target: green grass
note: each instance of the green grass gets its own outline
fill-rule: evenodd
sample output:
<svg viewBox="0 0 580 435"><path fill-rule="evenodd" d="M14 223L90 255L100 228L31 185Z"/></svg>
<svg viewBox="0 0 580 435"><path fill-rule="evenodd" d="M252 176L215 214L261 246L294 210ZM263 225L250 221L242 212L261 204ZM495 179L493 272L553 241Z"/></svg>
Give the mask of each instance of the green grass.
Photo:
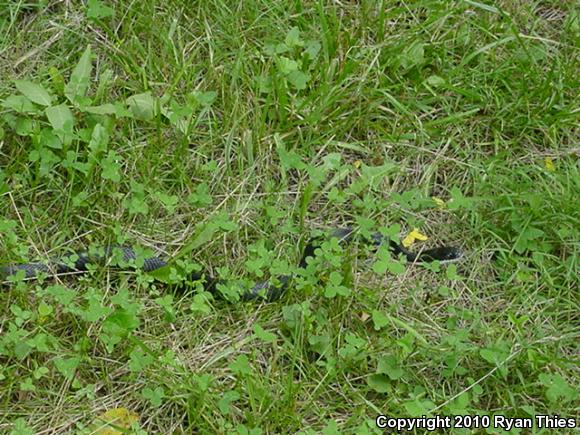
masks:
<svg viewBox="0 0 580 435"><path fill-rule="evenodd" d="M369 231L400 224L400 237L416 227L430 238L421 247L453 242L470 253L456 268L407 266L403 274L375 273L383 259L361 245L325 249L323 259L278 302L271 304L231 304L195 289L177 292L143 274L133 275L98 269L83 277L16 284L0 292L0 431L20 433L95 432L95 417L118 407L137 414L136 433L374 433L376 415L399 416L479 414L527 417L541 414L578 416L578 230L580 226L578 149L578 9L572 1L513 2L435 1L290 2L152 1L27 2L12 0L0 2L0 262L22 262L84 247L128 242L182 257L180 264L254 282L295 267L305 241L317 231L351 222ZM337 272L347 296L330 291ZM40 84L49 93L47 97L28 83ZM431 197L446 201L441 208Z"/></svg>

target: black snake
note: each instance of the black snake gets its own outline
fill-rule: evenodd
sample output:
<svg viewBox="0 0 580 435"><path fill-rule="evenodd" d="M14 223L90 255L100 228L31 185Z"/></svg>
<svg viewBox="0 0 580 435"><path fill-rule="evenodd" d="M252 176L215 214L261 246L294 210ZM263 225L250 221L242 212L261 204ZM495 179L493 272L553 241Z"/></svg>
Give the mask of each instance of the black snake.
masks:
<svg viewBox="0 0 580 435"><path fill-rule="evenodd" d="M104 265L108 263L115 252L119 252L122 257L123 262L130 263L138 258L136 251L132 247L121 245L111 245L98 252L92 252L88 250L81 250L42 262L34 262L22 264L9 264L0 268L0 280L9 284L8 278L22 270L26 279L36 278L40 274L61 274L88 271L88 265ZM377 232L372 234L364 241L375 248L388 243L389 250L397 257L401 255L409 262L431 262L435 261L448 262L459 260L463 256L463 252L459 248L444 246L422 251L415 254L399 244ZM289 286L294 275L280 275L274 280L268 280L260 282L240 295L240 299L244 301L253 300L262 300L273 301L279 298ZM170 261L157 256L145 258L139 269L145 272L151 272L170 265ZM203 281L205 289L213 292L217 284L225 282L202 272L195 272L188 277L190 281ZM308 257L314 257L316 249L320 246L320 238L312 238L305 246L299 264L299 268L306 268ZM333 230L329 237L336 237L342 243L351 241L355 232L353 228L347 227Z"/></svg>

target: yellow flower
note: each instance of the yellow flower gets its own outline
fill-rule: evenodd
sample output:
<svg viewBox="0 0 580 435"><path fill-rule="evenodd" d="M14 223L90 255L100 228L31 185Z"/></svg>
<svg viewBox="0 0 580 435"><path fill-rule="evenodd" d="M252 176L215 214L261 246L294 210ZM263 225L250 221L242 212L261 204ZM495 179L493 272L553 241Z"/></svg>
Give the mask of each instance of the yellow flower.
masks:
<svg viewBox="0 0 580 435"><path fill-rule="evenodd" d="M405 248L410 247L416 240L423 241L427 240L429 238L428 237L419 232L417 229L413 229L403 240L402 243Z"/></svg>

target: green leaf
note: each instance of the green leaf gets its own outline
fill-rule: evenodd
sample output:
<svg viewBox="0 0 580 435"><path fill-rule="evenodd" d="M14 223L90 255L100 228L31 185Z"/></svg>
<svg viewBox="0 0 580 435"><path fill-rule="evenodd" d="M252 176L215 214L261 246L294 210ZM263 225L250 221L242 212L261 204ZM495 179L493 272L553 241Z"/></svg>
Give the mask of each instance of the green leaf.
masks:
<svg viewBox="0 0 580 435"><path fill-rule="evenodd" d="M162 204L165 209L170 213L173 213L177 207L179 203L179 197L175 195L169 195L162 192L156 192L154 195Z"/></svg>
<svg viewBox="0 0 580 435"><path fill-rule="evenodd" d="M370 188L376 189L380 187L385 177L398 170L398 165L391 162L387 162L382 165L378 166L368 166L363 164L361 170L361 177Z"/></svg>
<svg viewBox="0 0 580 435"><path fill-rule="evenodd" d="M17 418L13 423L12 432L11 430L10 435L34 435L36 432L26 424L26 419L22 418Z"/></svg>
<svg viewBox="0 0 580 435"><path fill-rule="evenodd" d="M302 158L296 152L292 151L285 151L282 147L278 147L277 151L279 155L281 165L286 169L303 169L307 166L302 160Z"/></svg>
<svg viewBox="0 0 580 435"><path fill-rule="evenodd" d="M429 344L425 338L415 329L412 326L396 317L390 317L390 319L394 325L398 326L407 330L408 332L400 339L395 342L403 349L403 352L407 355L411 353L414 347L414 343L416 339L421 342L424 346L428 346Z"/></svg>
<svg viewBox="0 0 580 435"><path fill-rule="evenodd" d="M52 129L47 128L43 128L40 133L39 141L40 145L49 147L55 149L62 149L62 142L58 136L54 133Z"/></svg>
<svg viewBox="0 0 580 435"><path fill-rule="evenodd" d="M315 40L309 40L306 45L305 51L308 55L311 60L315 59L320 51L321 49L321 43Z"/></svg>
<svg viewBox="0 0 580 435"><path fill-rule="evenodd" d="M343 276L338 272L332 271L329 277L329 281L326 286L324 295L328 298L332 298L338 295L343 296L347 296L350 294L350 290L346 287L342 285Z"/></svg>
<svg viewBox="0 0 580 435"><path fill-rule="evenodd" d="M130 214L138 214L147 215L149 211L149 208L147 203L143 196L134 194L126 203L127 208Z"/></svg>
<svg viewBox="0 0 580 435"><path fill-rule="evenodd" d="M97 160L103 152L107 150L109 140L109 136L107 130L101 124L97 123L93 129L90 140L88 146L91 151L91 157L96 160Z"/></svg>
<svg viewBox="0 0 580 435"><path fill-rule="evenodd" d="M295 61L286 57L283 56L277 59L278 67L280 72L285 75L289 74L294 71L298 70L298 63Z"/></svg>
<svg viewBox="0 0 580 435"><path fill-rule="evenodd" d="M133 372L141 372L145 368L149 366L154 362L154 358L149 354L144 352L140 347L136 347L130 354L129 369Z"/></svg>
<svg viewBox="0 0 580 435"><path fill-rule="evenodd" d="M258 89L260 93L268 94L268 93L272 92L272 78L268 76L264 75L260 75L255 78L255 79Z"/></svg>
<svg viewBox="0 0 580 435"><path fill-rule="evenodd" d="M170 293L166 295L155 299L155 302L163 308L165 312L165 320L170 323L175 322L175 310L173 306L173 297Z"/></svg>
<svg viewBox="0 0 580 435"><path fill-rule="evenodd" d="M297 90L301 90L305 89L310 77L306 74L301 71L297 70L289 73L287 78L291 85Z"/></svg>
<svg viewBox="0 0 580 435"><path fill-rule="evenodd" d="M162 400L165 396L165 390L161 387L156 387L155 390L147 387L142 390L142 396L146 399L148 399L151 404L155 407L160 407L162 403Z"/></svg>
<svg viewBox="0 0 580 435"><path fill-rule="evenodd" d="M281 54L286 52L290 49L289 48L286 44L282 43L274 44L276 43L266 43L265 46L264 53L270 56L273 56L277 54Z"/></svg>
<svg viewBox="0 0 580 435"><path fill-rule="evenodd" d="M116 294L112 295L110 300L113 305L130 310L134 308L133 300L127 288L120 288ZM141 254L137 251L136 254L138 256Z"/></svg>
<svg viewBox="0 0 580 435"><path fill-rule="evenodd" d="M422 43L416 42L408 47L402 54L399 59L401 67L406 70L424 63L424 47Z"/></svg>
<svg viewBox="0 0 580 435"><path fill-rule="evenodd" d="M48 374L50 371L47 367L43 366L42 366L33 371L33 375L36 380L40 379L44 376Z"/></svg>
<svg viewBox="0 0 580 435"><path fill-rule="evenodd" d="M40 155L40 168L39 172L41 176L46 176L62 159L54 153L49 149L44 149Z"/></svg>
<svg viewBox="0 0 580 435"><path fill-rule="evenodd" d="M405 265L398 260L392 258L392 255L388 247L384 245L382 245L377 252L377 261L373 264L372 268L375 273L379 274L383 274L388 271L390 273L394 275L402 275L405 271Z"/></svg>
<svg viewBox="0 0 580 435"><path fill-rule="evenodd" d="M133 114L136 119L145 120L150 120L154 118L155 114L156 99L152 95L150 91L143 93L139 94L129 97L126 101L129 108Z"/></svg>
<svg viewBox="0 0 580 435"><path fill-rule="evenodd" d="M135 314L124 309L116 309L103 323L103 330L108 334L122 336L124 336L138 327L140 323L139 318Z"/></svg>
<svg viewBox="0 0 580 435"><path fill-rule="evenodd" d="M86 191L82 191L77 194L73 196L73 206L76 208L81 208L88 207L89 205L86 200L87 200L89 195Z"/></svg>
<svg viewBox="0 0 580 435"><path fill-rule="evenodd" d="M36 388L33 382L32 378L28 377L22 382L21 382L19 387L21 391L27 391L31 392L36 391Z"/></svg>
<svg viewBox="0 0 580 435"><path fill-rule="evenodd" d="M106 158L100 161L100 165L102 170L101 175L102 179L110 180L117 183L121 180L120 171L121 165L117 162L121 157L111 150L108 154Z"/></svg>
<svg viewBox="0 0 580 435"><path fill-rule="evenodd" d="M192 374L191 378L195 385L199 390L199 391L204 392L208 391L214 381L212 375L208 374L202 374L198 375Z"/></svg>
<svg viewBox="0 0 580 435"><path fill-rule="evenodd" d="M204 106L210 106L215 100L217 96L217 92L213 91L209 91L205 92L194 91L192 94L193 98L200 104Z"/></svg>
<svg viewBox="0 0 580 435"><path fill-rule="evenodd" d="M308 341L312 349L316 352L322 356L331 350L331 339L328 335L325 334L321 335L313 335L309 337Z"/></svg>
<svg viewBox="0 0 580 435"><path fill-rule="evenodd" d="M481 349L479 353L482 358L493 365L495 365L499 370L499 372L502 376L507 377L508 371L508 366L506 363L508 357L510 353L510 345L508 341L502 340L498 340L497 342L485 348Z"/></svg>
<svg viewBox="0 0 580 435"><path fill-rule="evenodd" d="M109 103L107 103L102 105L96 106L87 106L82 109L85 112L94 114L99 115L112 115L117 113L117 109L114 104Z"/></svg>
<svg viewBox="0 0 580 435"><path fill-rule="evenodd" d="M92 68L91 51L90 45L88 45L79 61L73 70L70 79L65 88L65 94L71 102L78 101L78 97L84 97L89 86Z"/></svg>
<svg viewBox="0 0 580 435"><path fill-rule="evenodd" d="M56 67L52 66L48 69L48 72L50 76L53 87L59 95L64 95L65 84L64 79L61 73Z"/></svg>
<svg viewBox="0 0 580 435"><path fill-rule="evenodd" d="M243 354L237 357L231 364L230 362L229 368L236 374L241 376L248 375L252 374L252 369L249 363L248 357Z"/></svg>
<svg viewBox="0 0 580 435"><path fill-rule="evenodd" d="M449 264L446 270L446 276L448 280L460 280L461 276L457 273L457 265L455 264Z"/></svg>
<svg viewBox="0 0 580 435"><path fill-rule="evenodd" d="M323 428L321 434L324 435L340 435L343 433L339 430L337 422L333 420L330 420L327 425Z"/></svg>
<svg viewBox="0 0 580 435"><path fill-rule="evenodd" d="M270 224L274 226L277 226L282 219L286 217L287 217L287 210L281 210L274 206L266 206L265 208L266 214L270 220Z"/></svg>
<svg viewBox="0 0 580 435"><path fill-rule="evenodd" d="M257 243L250 246L250 250L252 253L252 258L248 259L245 263L246 268L250 273L254 274L259 277L262 277L264 274L263 269L267 268L270 265L272 261L270 253L264 245L264 241L262 240Z"/></svg>
<svg viewBox="0 0 580 435"><path fill-rule="evenodd" d="M450 192L451 194L451 199L447 205L449 210L457 210L461 208L467 209L471 208L472 204L472 199L464 196L460 189L457 187L453 187Z"/></svg>
<svg viewBox="0 0 580 435"><path fill-rule="evenodd" d="M145 198L145 190L143 185L139 183L131 181L131 195L125 198L124 205L130 214L141 214L145 215L149 213L149 208L147 202Z"/></svg>
<svg viewBox="0 0 580 435"><path fill-rule="evenodd" d="M240 281L231 280L223 282L219 282L216 287L220 295L227 301L232 303L236 303L240 300L240 296L243 292L243 285ZM223 267L224 268L218 268L218 273L223 276L227 275L227 268Z"/></svg>
<svg viewBox="0 0 580 435"><path fill-rule="evenodd" d="M256 337L261 340L268 343L272 343L276 341L277 335L274 333L269 332L263 329L261 325L256 323L254 326L253 330L255 334Z"/></svg>
<svg viewBox="0 0 580 435"><path fill-rule="evenodd" d="M372 318L374 326L374 329L377 331L381 329L389 324L389 318L386 316L381 312L377 310L373 310L372 314Z"/></svg>
<svg viewBox="0 0 580 435"><path fill-rule="evenodd" d="M55 360L54 363L58 371L66 378L70 380L74 375L76 369L80 363L80 358L76 357L66 359L64 358Z"/></svg>
<svg viewBox="0 0 580 435"><path fill-rule="evenodd" d="M40 317L47 317L51 315L54 310L52 306L47 304L43 301L41 301L38 308L38 312Z"/></svg>
<svg viewBox="0 0 580 435"><path fill-rule="evenodd" d="M209 294L204 292L205 293L199 293L194 295L192 303L190 305L190 310L193 312L200 312L203 314L209 314L211 311L211 306L207 304L208 300Z"/></svg>
<svg viewBox="0 0 580 435"><path fill-rule="evenodd" d="M187 245L185 245L175 257L175 259L181 258L189 254L190 252L211 240L217 228L216 226L210 223L203 223L199 228L196 235L192 239Z"/></svg>
<svg viewBox="0 0 580 435"><path fill-rule="evenodd" d="M45 109L45 113L51 125L55 131L60 132L64 132L71 133L74 125L74 119L73 115L68 106L62 104L57 106L48 107Z"/></svg>
<svg viewBox="0 0 580 435"><path fill-rule="evenodd" d="M385 374L392 380L396 380L402 377L405 373L404 369L402 368L399 360L393 355L382 357L379 361L377 369L377 373Z"/></svg>
<svg viewBox="0 0 580 435"><path fill-rule="evenodd" d="M405 402L403 404L406 410L408 415L412 417L419 417L428 414L431 409L435 408L435 404L429 400L421 400L418 398L413 399L415 400Z"/></svg>
<svg viewBox="0 0 580 435"><path fill-rule="evenodd" d="M29 355L32 350L32 347L28 344L22 341L19 341L15 344L14 349L14 354L19 360L23 360L24 359Z"/></svg>
<svg viewBox="0 0 580 435"><path fill-rule="evenodd" d="M399 224L392 224L394 225L380 227L379 230L382 235L388 237L396 242L398 242L399 241L398 236L400 234L401 230L401 225Z"/></svg>
<svg viewBox="0 0 580 435"><path fill-rule="evenodd" d="M559 374L551 374L543 373L539 375L539 380L546 388L546 396L550 402L554 403L560 401L568 402L574 400L578 396L578 392L574 387L570 386L566 380Z"/></svg>
<svg viewBox="0 0 580 435"><path fill-rule="evenodd" d="M106 18L114 16L114 9L104 4L99 0L88 0L87 5L87 9L86 14L89 19L97 19Z"/></svg>
<svg viewBox="0 0 580 435"><path fill-rule="evenodd" d="M386 393L391 390L391 386L389 378L383 374L372 374L367 380L368 385L374 390L379 393Z"/></svg>
<svg viewBox="0 0 580 435"><path fill-rule="evenodd" d="M68 308L72 305L72 301L78 296L76 292L65 287L61 285L54 285L50 286L46 289L46 294L51 296L57 302L64 307Z"/></svg>
<svg viewBox="0 0 580 435"><path fill-rule="evenodd" d="M189 204L201 207L213 204L212 203L212 198L209 192L209 187L206 183L202 183L196 186L196 191L188 195L186 199Z"/></svg>
<svg viewBox="0 0 580 435"><path fill-rule="evenodd" d="M297 27L293 27L288 33L286 36L285 41L286 46L291 47L300 47L304 45L304 43L300 38L300 31Z"/></svg>
<svg viewBox="0 0 580 435"><path fill-rule="evenodd" d="M99 297L94 295L90 297L88 305L85 310L79 311L79 316L84 320L88 322L96 322L102 318L108 315L112 312L111 308L102 305Z"/></svg>
<svg viewBox="0 0 580 435"><path fill-rule="evenodd" d="M480 354L483 359L492 364L499 367L503 364L509 355L509 350L504 346L499 347L496 345L494 345L480 350Z"/></svg>
<svg viewBox="0 0 580 435"><path fill-rule="evenodd" d="M340 348L338 352L339 356L347 360L354 360L354 361L363 359L367 357L366 347L368 343L364 338L359 337L352 333L348 333L345 338L346 342L344 346Z"/></svg>
<svg viewBox="0 0 580 435"><path fill-rule="evenodd" d="M16 80L15 83L17 89L26 97L31 101L37 104L44 106L50 106L52 103L52 99L51 95L47 92L45 88L37 84L27 80Z"/></svg>
<svg viewBox="0 0 580 435"><path fill-rule="evenodd" d="M2 107L10 109L15 111L19 113L26 113L35 112L36 109L32 102L29 99L22 95L11 95L6 98L2 103Z"/></svg>
<svg viewBox="0 0 580 435"><path fill-rule="evenodd" d="M127 108L125 103L116 101L118 102L116 102L112 103L115 109L115 116L118 118L128 118L133 117L133 113Z"/></svg>
<svg viewBox="0 0 580 435"><path fill-rule="evenodd" d="M37 124L31 119L22 117L17 119L15 129L16 134L23 136L27 136L32 135L36 128Z"/></svg>
<svg viewBox="0 0 580 435"><path fill-rule="evenodd" d="M500 14L501 12L499 9L493 6L480 2L473 0L464 0L465 2L466 3L472 6L486 11L489 12Z"/></svg>
<svg viewBox="0 0 580 435"><path fill-rule="evenodd" d="M446 80L441 77L436 75L430 75L426 80L426 82L430 85L434 87L438 87L444 85Z"/></svg>
<svg viewBox="0 0 580 435"><path fill-rule="evenodd" d="M452 415L462 415L469 414L470 394L467 390L458 396L455 400L451 401L446 407Z"/></svg>
<svg viewBox="0 0 580 435"><path fill-rule="evenodd" d="M222 414L226 414L230 412L230 406L232 402L236 401L240 398L240 394L234 390L223 393L221 398L218 402L218 406Z"/></svg>

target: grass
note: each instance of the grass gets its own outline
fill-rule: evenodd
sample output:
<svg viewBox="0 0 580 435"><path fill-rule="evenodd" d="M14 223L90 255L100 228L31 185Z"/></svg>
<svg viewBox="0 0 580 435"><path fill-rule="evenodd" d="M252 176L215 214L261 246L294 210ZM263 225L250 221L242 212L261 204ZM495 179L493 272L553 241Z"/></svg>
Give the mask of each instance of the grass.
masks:
<svg viewBox="0 0 580 435"><path fill-rule="evenodd" d="M388 229L402 236L416 227L430 238L419 246L455 242L470 253L457 267L406 266L402 274L376 273L393 261L360 246L325 248L322 260L278 302L271 304L230 304L195 289L179 293L143 274L133 275L98 269L83 277L14 284L0 293L0 430L13 433L98 432L99 416L140 433L374 433L377 414L404 417L435 415L577 416L579 171L578 166L578 8L569 1L477 2L473 1L327 2L208 2L40 1L0 1L0 258L3 263L41 258L77 248L127 242L181 256L181 267L197 267L254 282L269 274L294 269L305 241L318 230L353 223L366 230ZM47 96L29 83L41 84Z"/></svg>

